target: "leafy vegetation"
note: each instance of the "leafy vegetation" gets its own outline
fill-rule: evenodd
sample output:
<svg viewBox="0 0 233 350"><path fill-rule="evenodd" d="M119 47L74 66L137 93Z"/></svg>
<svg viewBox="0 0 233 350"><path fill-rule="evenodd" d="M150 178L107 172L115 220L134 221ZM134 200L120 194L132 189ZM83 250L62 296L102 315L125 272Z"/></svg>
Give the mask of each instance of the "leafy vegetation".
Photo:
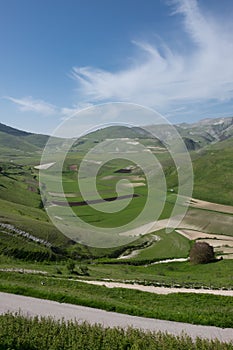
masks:
<svg viewBox="0 0 233 350"><path fill-rule="evenodd" d="M215 257L214 254L214 250L212 246L205 242L196 242L191 249L190 254L190 262L194 264L201 264L213 262Z"/></svg>
<svg viewBox="0 0 233 350"><path fill-rule="evenodd" d="M226 343L215 340L209 340L198 338L194 340L190 337L185 335L179 336L175 336L158 332L159 333L146 332L131 328L125 330L120 328L104 328L99 325L90 325L86 323L80 324L74 321L64 322L66 321L56 321L50 318L26 318L19 314L17 315L7 314L0 317L0 346L2 350L63 350L131 350L161 350L159 349L174 350L178 349L187 350L214 350L229 350L233 348L233 343Z"/></svg>

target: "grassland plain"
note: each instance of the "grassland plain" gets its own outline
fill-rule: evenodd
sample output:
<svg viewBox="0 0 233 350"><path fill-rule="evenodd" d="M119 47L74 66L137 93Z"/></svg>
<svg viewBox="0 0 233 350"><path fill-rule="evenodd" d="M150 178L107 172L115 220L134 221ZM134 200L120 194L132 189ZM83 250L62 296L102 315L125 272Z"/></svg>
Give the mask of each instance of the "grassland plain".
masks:
<svg viewBox="0 0 233 350"><path fill-rule="evenodd" d="M40 202L40 197L38 189L37 173L32 167L12 164L7 164L1 177L1 185L2 189L0 194L5 200L1 200L1 212L2 220L16 225L18 228L27 230L37 236L49 240L52 244L59 245L69 245L69 240L64 237L50 222L44 211L39 208ZM133 199L130 205L119 214L111 215L97 212L93 209L86 206L81 207L77 210L76 208L72 209L84 220L98 226L113 227L123 220L127 220L134 217L139 213L144 204L147 193L147 186L136 187L135 191L140 196ZM233 216L223 214L199 209L190 209L185 219L188 226L197 226L210 232L227 234L231 234L232 221ZM126 164L124 160L119 160L112 163L110 162L102 169L97 179L97 183L100 187L100 195L102 192L103 197L115 195L115 186L117 181L122 178L121 174L116 176L115 171ZM141 260L145 259L145 261L184 256L188 255L187 243L185 252L180 249L181 245L177 242L185 239L177 236L176 251L169 251L165 246L165 242L168 242L165 235L161 241L149 248L140 251L139 258L142 256ZM68 198L68 200L73 200L82 199L78 191L75 172L68 171L64 173L64 189L67 185L68 194L73 193L76 188L76 198ZM166 204L160 218L162 219L170 216L177 195L168 193ZM75 247L71 244L69 249L72 251L73 256L82 256L84 250L92 256L92 249L81 249L79 245ZM56 171L51 177L51 182L56 182ZM99 251L99 256L104 256L103 252ZM120 252L124 248L115 250ZM112 256L111 251L107 256ZM108 176L108 180L102 180ZM141 174L133 176L143 176ZM59 212L60 208L55 208ZM116 258L118 254L113 254Z"/></svg>
<svg viewBox="0 0 233 350"><path fill-rule="evenodd" d="M177 293L166 295L157 295L136 290L125 289L117 288L111 289L101 286L95 286L75 281L36 275L31 275L16 273L0 272L0 291L41 298L55 301L81 305L133 315L169 320L178 321L189 323L231 328L233 327L233 299L229 297L201 294L197 295L192 293L188 294Z"/></svg>
<svg viewBox="0 0 233 350"><path fill-rule="evenodd" d="M32 350L42 350L46 349L51 350L115 350L159 350L163 349L170 350L176 350L180 349L185 350L231 350L233 347L233 343L226 343L215 340L212 341L198 338L194 340L185 335L177 337L168 334L160 333L145 332L130 328L126 330L119 328L104 328L99 325L90 326L86 323L80 324L73 322L56 321L48 318L26 318L20 315L14 315L8 314L0 317L0 346L2 350L19 350L23 349Z"/></svg>

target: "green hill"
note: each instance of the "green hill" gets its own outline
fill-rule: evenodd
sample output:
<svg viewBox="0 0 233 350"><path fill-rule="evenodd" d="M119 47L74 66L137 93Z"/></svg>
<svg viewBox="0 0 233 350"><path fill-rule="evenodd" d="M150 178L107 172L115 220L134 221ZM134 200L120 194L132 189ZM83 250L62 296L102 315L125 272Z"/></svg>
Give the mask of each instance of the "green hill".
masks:
<svg viewBox="0 0 233 350"><path fill-rule="evenodd" d="M1 155L17 155L29 153L34 153L40 151L45 145L49 137L44 135L39 135L30 133L10 127L0 123L0 149Z"/></svg>

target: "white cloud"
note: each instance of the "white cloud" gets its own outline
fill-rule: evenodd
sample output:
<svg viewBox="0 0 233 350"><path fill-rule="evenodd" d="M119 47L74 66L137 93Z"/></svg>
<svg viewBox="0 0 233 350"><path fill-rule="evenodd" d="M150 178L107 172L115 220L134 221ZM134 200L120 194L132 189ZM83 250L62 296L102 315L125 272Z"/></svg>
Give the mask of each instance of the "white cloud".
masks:
<svg viewBox="0 0 233 350"><path fill-rule="evenodd" d="M188 54L169 48L164 44L163 50L146 42L133 42L138 48L138 55L132 60L134 63L117 72L112 72L92 67L73 67L72 74L78 83L78 93L81 100L94 103L108 101L129 101L157 108L161 111L166 111L183 105L187 106L197 102L207 103L214 100L219 102L233 99L233 47L232 36L233 28L230 23L220 23L217 17L207 15L199 8L196 0L173 0L174 9L173 13L182 19L183 27L190 40L190 49Z"/></svg>
<svg viewBox="0 0 233 350"><path fill-rule="evenodd" d="M34 112L45 115L50 115L54 114L58 111L57 110L56 106L53 105L42 100L35 99L29 96L29 97L18 98L14 98L10 96L3 97L9 100L17 105L20 111L27 112Z"/></svg>

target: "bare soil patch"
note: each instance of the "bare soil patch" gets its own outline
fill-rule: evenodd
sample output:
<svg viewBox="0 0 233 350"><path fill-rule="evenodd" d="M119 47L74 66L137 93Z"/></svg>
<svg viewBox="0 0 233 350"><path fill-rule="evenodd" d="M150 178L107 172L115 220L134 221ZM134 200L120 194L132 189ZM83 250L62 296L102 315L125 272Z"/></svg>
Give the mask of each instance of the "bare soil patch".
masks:
<svg viewBox="0 0 233 350"><path fill-rule="evenodd" d="M76 196L76 194L74 193L64 193L52 192L48 192L50 196L51 195L53 197L68 198L75 198Z"/></svg>
<svg viewBox="0 0 233 350"><path fill-rule="evenodd" d="M134 183L126 183L121 185L124 187L131 187L129 188L140 187L147 185L146 184L142 182L138 182Z"/></svg>
<svg viewBox="0 0 233 350"><path fill-rule="evenodd" d="M178 230L176 230L176 232L191 240L201 239L206 238L206 239L227 240L231 241L233 245L233 237L231 236L215 234L212 234L198 231L194 230L180 229Z"/></svg>
<svg viewBox="0 0 233 350"><path fill-rule="evenodd" d="M213 234L196 231L188 230L176 230L176 232L191 240L197 240L201 242L205 242L209 244L214 247L214 251L217 253L223 252L221 253L225 254L232 254L233 252L233 238L232 236Z"/></svg>
<svg viewBox="0 0 233 350"><path fill-rule="evenodd" d="M41 164L37 166L34 166L35 169L40 170L46 170L53 166L55 163L56 162L52 162L52 163Z"/></svg>
<svg viewBox="0 0 233 350"><path fill-rule="evenodd" d="M231 214L233 214L233 206L219 204L201 200L193 198L189 199L187 201L190 205L192 207L203 209L216 211Z"/></svg>

